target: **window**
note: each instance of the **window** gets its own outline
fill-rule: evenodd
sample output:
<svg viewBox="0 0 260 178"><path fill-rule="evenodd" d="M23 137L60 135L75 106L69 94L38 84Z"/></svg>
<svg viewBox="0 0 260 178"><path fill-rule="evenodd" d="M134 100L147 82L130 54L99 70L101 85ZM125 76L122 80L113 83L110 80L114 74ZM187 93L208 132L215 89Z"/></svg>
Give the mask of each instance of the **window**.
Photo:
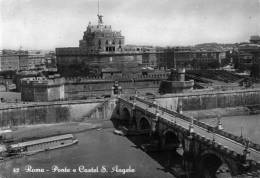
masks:
<svg viewBox="0 0 260 178"><path fill-rule="evenodd" d="M122 44L121 40L119 40L119 48L121 48L121 44Z"/></svg>
<svg viewBox="0 0 260 178"><path fill-rule="evenodd" d="M101 40L99 38L98 45L100 49L101 47Z"/></svg>

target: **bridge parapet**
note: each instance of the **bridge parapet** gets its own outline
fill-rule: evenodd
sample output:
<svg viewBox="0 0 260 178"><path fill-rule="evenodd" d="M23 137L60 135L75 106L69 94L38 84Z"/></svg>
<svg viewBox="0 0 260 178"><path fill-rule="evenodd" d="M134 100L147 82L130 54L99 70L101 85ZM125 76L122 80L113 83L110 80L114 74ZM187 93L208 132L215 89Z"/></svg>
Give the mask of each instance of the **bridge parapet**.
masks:
<svg viewBox="0 0 260 178"><path fill-rule="evenodd" d="M178 113L159 106L148 100L143 99L139 97L135 97L132 101L127 98L119 98L120 106L126 107L130 110L136 110L133 115L136 119L145 115L149 120L153 130L149 133L157 135L155 143L159 143L158 146L159 149L169 149L170 144L168 139L170 137L165 138L167 133L172 132L171 138L176 139L171 143L181 147L184 153L183 156L184 160L190 161L194 161L193 168L197 170L201 171L205 168L200 167L203 165L207 170L219 172L223 171L223 167L219 165L219 162L233 175L255 172L260 169L259 157L248 157L247 151L248 145L241 144L237 147L232 145L225 146L228 140L228 143L235 142L236 136L222 131L222 135L217 133L217 129L214 127L198 121L194 121L193 124L197 125L192 133L187 125L193 119ZM212 164L220 169L212 170L206 166ZM157 116L157 110L161 111L163 112ZM227 141L222 142L220 137ZM250 149L251 153L255 150ZM178 118L177 122L173 120ZM184 122L180 120L186 120Z"/></svg>
<svg viewBox="0 0 260 178"><path fill-rule="evenodd" d="M233 150L231 150L227 147L220 144L212 140L198 134L194 133L190 133L189 130L181 126L176 124L173 122L166 120L161 117L158 117L159 121L162 122L163 122L170 126L175 128L177 130L182 132L180 133L183 133L188 136L191 135L194 141L195 140L201 143L206 146L211 148L212 149L222 153L223 154L234 159L238 161L244 161L244 159L243 155L237 153Z"/></svg>
<svg viewBox="0 0 260 178"><path fill-rule="evenodd" d="M216 129L216 128L209 125L205 123L201 122L197 120L195 120L192 122L196 125L208 130L209 132L213 132L220 135L235 141L244 145L245 145L247 141L249 143L247 143L249 147L258 151L260 151L260 145L252 142L253 141L246 140L246 139L239 136L234 135L225 131ZM178 113L178 112L173 111L168 109L161 106L158 107L158 108L164 112L165 112L174 116L175 117L177 117L186 121L191 122L192 118L189 117ZM135 99L146 104L153 107L157 107L158 106L152 102L147 100L148 99L142 99L138 97Z"/></svg>

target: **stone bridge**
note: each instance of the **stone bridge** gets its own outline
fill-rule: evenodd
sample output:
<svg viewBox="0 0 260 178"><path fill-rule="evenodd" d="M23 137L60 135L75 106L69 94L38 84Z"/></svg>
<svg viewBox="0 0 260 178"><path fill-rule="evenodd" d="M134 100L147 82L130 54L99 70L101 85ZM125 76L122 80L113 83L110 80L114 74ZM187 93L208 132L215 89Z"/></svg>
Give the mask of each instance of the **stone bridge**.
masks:
<svg viewBox="0 0 260 178"><path fill-rule="evenodd" d="M122 97L118 99L118 103L117 112L121 121L127 125L129 131L135 132L142 131L146 131L153 140L159 150L177 150L175 149L182 150L185 166L194 171L200 173L199 177L216 177L217 174L225 172L231 176L255 175L257 178L260 174L259 168L260 160L260 146L240 137L231 134L226 132L221 129L221 122L217 127L213 127L166 108L161 107L146 99L135 96L135 97L126 98Z"/></svg>

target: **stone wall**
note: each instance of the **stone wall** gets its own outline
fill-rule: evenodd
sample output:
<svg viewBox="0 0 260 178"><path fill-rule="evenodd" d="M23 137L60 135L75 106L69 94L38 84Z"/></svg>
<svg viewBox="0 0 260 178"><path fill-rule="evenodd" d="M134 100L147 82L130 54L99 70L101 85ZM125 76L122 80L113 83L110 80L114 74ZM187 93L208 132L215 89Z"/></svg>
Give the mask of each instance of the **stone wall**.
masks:
<svg viewBox="0 0 260 178"><path fill-rule="evenodd" d="M21 80L21 97L22 101L32 101L37 102L48 101L63 100L64 98L64 85L65 79L63 78L43 78L39 77L39 78L32 77L30 78L25 78Z"/></svg>
<svg viewBox="0 0 260 178"><path fill-rule="evenodd" d="M117 107L116 102L117 100L115 98L111 98L99 104L95 107L91 109L91 110L88 114L83 117L79 118L78 121L93 120L108 120L117 116L115 108Z"/></svg>
<svg viewBox="0 0 260 178"><path fill-rule="evenodd" d="M142 56L137 54L131 55L128 54L124 55L112 55L108 56L102 55L97 56L89 55L78 55L80 54L72 55L65 55L57 54L57 64L59 71L63 71L63 67L69 66L73 64L79 64L87 66L89 65L92 66L97 66L100 68L106 68L108 67L121 69L123 71L128 71L130 66L131 67L135 68L142 64Z"/></svg>
<svg viewBox="0 0 260 178"><path fill-rule="evenodd" d="M0 109L0 128L4 128L10 126L22 125L26 125L46 123L56 123L61 122L76 121L88 116L91 111L100 104L104 102L102 99L98 101L77 101L73 102L45 103L39 103L36 105L30 104L30 105L5 108Z"/></svg>
<svg viewBox="0 0 260 178"><path fill-rule="evenodd" d="M174 94L160 97L155 100L161 105L176 110L177 108L178 103L182 102L182 106L184 111L191 110L200 110L218 108L235 107L240 106L255 105L260 104L260 89L249 89L245 90L236 90L224 91L210 92L192 93Z"/></svg>
<svg viewBox="0 0 260 178"><path fill-rule="evenodd" d="M72 78L70 79L66 79L65 88L65 98L68 99L84 99L86 98L96 96L94 97L105 95L111 95L112 93L112 87L114 84L114 80L104 80L99 78L97 79L86 79L82 78L77 80ZM162 78L166 78L168 74L154 74L156 75L143 76L143 77L139 76L138 78L127 78L120 80L119 79L119 84L122 88L122 92L125 94L134 93L135 89L139 92L144 94L147 93L157 93L159 88L160 83Z"/></svg>

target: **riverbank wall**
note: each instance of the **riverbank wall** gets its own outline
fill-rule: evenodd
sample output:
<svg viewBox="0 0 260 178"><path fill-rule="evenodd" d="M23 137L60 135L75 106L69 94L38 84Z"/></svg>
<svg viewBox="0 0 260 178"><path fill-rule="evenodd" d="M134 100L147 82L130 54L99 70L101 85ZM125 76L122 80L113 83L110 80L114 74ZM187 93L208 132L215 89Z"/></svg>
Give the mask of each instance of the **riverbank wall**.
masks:
<svg viewBox="0 0 260 178"><path fill-rule="evenodd" d="M169 108L173 110L177 110L178 105L181 105L183 111L198 110L205 110L217 108L240 107L248 107L256 105L260 105L260 88L256 89L233 90L223 91L215 91L197 92L199 93L193 92L189 93L175 94L165 95L159 96L155 99L159 105Z"/></svg>
<svg viewBox="0 0 260 178"><path fill-rule="evenodd" d="M84 117L80 117L74 121L84 122L85 121L94 121L109 120L115 116L113 115L116 115L115 111L117 99L115 98L111 98L106 100L101 103L100 103L91 109Z"/></svg>
<svg viewBox="0 0 260 178"><path fill-rule="evenodd" d="M57 123L74 121L78 121L83 118L88 119L89 113L93 112L93 109L105 102L104 98L103 100L93 100L95 101L85 100L57 102L39 103L16 104L12 106L4 107L0 108L0 128L6 128L14 126L23 125L43 124L52 123Z"/></svg>

